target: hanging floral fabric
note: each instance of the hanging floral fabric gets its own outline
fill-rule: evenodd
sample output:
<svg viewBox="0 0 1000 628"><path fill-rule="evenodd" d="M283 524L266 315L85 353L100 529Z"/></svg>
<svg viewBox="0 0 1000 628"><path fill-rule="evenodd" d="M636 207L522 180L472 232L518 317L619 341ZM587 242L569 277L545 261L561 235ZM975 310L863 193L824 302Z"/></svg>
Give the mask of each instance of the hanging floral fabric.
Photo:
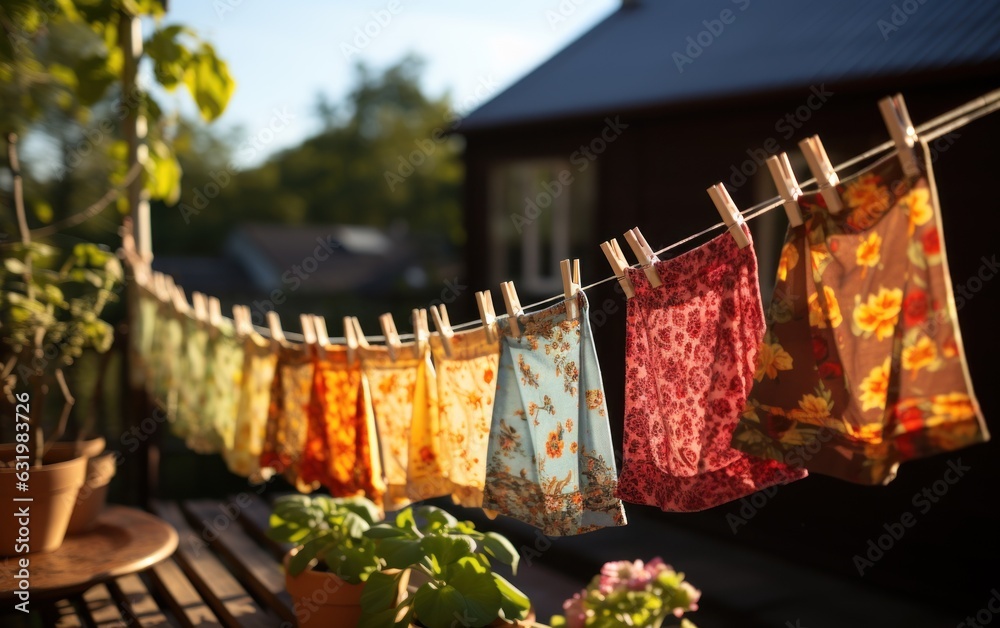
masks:
<svg viewBox="0 0 1000 628"><path fill-rule="evenodd" d="M361 494L380 505L385 488L379 456L374 415L369 387L359 360L349 361L347 347L329 345L319 349L319 355L315 365L312 397L309 414L309 426L302 468L302 477L305 482L321 482L335 498Z"/></svg>
<svg viewBox="0 0 1000 628"><path fill-rule="evenodd" d="M178 396L178 401L171 426L173 433L180 438L185 439L188 446L197 451L201 449L202 443L195 438L188 440L194 425L201 420L208 387L207 372L207 357L209 332L207 326L195 318L193 312L178 315L182 317L183 339L178 367L175 374Z"/></svg>
<svg viewBox="0 0 1000 628"><path fill-rule="evenodd" d="M215 453L224 448L224 433L232 432L238 408L244 362L244 354L243 343L236 338L233 325L228 322L221 322L209 328L209 337L207 347L207 365L206 370L207 386L203 406L187 437L189 447L202 453Z"/></svg>
<svg viewBox="0 0 1000 628"><path fill-rule="evenodd" d="M828 211L819 194L804 195L800 200L804 224L788 230L755 376L757 382L731 444L742 451L803 466L813 471L864 484L882 484L893 480L900 462L987 441L989 437L968 376L948 271L938 203L929 161L918 176L904 176L898 157L889 156L837 186L845 209L835 215Z"/></svg>
<svg viewBox="0 0 1000 628"><path fill-rule="evenodd" d="M243 350L244 356L235 422L230 425L224 425L222 431L223 455L228 467L233 473L246 477L261 475L270 476L270 471L261 473L260 460L266 435L271 395L278 357L277 352L270 341L251 330L243 339Z"/></svg>
<svg viewBox="0 0 1000 628"><path fill-rule="evenodd" d="M434 369L426 342L419 348L414 342L391 348L384 346L372 346L359 349L371 389L386 481L385 509L396 510L413 501L450 494L452 486L445 476L441 464L440 430Z"/></svg>
<svg viewBox="0 0 1000 628"><path fill-rule="evenodd" d="M437 373L437 383L441 430L441 451L449 479L454 486L452 495L455 502L465 507L481 507L485 480L485 465L488 449L490 426L493 411L499 355L497 342L488 340L484 329L480 328L456 334L445 341L439 336L432 336L430 340Z"/></svg>
<svg viewBox="0 0 1000 628"><path fill-rule="evenodd" d="M731 437L752 386L757 349L765 328L753 245L740 249L727 232L678 257L654 263L662 285L653 288L642 269L626 269L636 294L627 303L626 350L626 391L623 456L624 460L617 494L625 501L656 506L666 511L695 511L714 507L777 484L783 484L807 476L806 470L751 456L730 447Z"/></svg>
<svg viewBox="0 0 1000 628"><path fill-rule="evenodd" d="M499 320L501 347L496 394L487 460L483 507L534 525L548 535L572 535L627 523L623 506L616 495L617 475L602 379L590 327L588 302L582 291L577 295L579 317L567 319L565 302L517 319L521 335L514 337L508 319Z"/></svg>
<svg viewBox="0 0 1000 628"><path fill-rule="evenodd" d="M318 483L306 482L301 475L301 466L307 435L314 369L313 346L283 343L278 347L278 358L271 390L266 435L261 453L260 466L284 475L287 480L301 492L310 492L318 488Z"/></svg>

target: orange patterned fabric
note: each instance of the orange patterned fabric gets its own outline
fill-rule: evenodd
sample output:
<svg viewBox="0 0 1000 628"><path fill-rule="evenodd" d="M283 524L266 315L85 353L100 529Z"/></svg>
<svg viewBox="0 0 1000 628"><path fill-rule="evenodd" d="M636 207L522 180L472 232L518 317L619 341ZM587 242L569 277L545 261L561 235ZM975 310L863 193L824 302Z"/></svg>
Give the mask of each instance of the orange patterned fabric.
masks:
<svg viewBox="0 0 1000 628"><path fill-rule="evenodd" d="M440 415L442 464L453 486L452 496L456 503L466 507L481 507L485 482L486 464L499 358L499 343L488 341L484 328L455 334L447 347L439 336L431 336L431 346L437 373L438 406Z"/></svg>
<svg viewBox="0 0 1000 628"><path fill-rule="evenodd" d="M266 436L260 460L261 468L271 468L280 473L301 492L310 492L318 488L318 484L305 482L301 477L301 466L307 435L314 368L313 348L309 345L281 345L278 351L278 362L271 390Z"/></svg>
<svg viewBox="0 0 1000 628"><path fill-rule="evenodd" d="M381 448L383 466L387 486L385 504L387 511L402 508L409 502L450 494L452 487L446 478L440 462L441 449L436 380L429 348L426 344L419 351L415 344L408 344L396 349L397 356L390 356L389 348L382 346L369 347L360 349L365 371L369 380Z"/></svg>
<svg viewBox="0 0 1000 628"><path fill-rule="evenodd" d="M315 366L308 432L302 467L302 480L306 482L319 482L326 486L334 497L363 495L380 505L385 489L379 457L374 415L368 383L358 359L349 363L347 347L329 346L321 350Z"/></svg>

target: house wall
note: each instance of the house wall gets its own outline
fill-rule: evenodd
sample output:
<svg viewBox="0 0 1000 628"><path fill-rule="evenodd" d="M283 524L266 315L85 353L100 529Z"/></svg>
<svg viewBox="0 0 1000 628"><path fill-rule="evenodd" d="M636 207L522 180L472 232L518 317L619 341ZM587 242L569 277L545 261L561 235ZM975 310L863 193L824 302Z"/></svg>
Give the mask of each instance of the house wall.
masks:
<svg viewBox="0 0 1000 628"><path fill-rule="evenodd" d="M953 73L949 76L919 77L883 85L827 86L824 103L807 88L768 98L718 101L687 109L636 110L609 114L628 126L594 162L599 172L598 211L590 249L580 251L585 285L611 274L598 243L620 234L637 224L655 250L720 221L705 189L719 180L726 181L737 205L745 209L765 195L775 195L762 159L776 147L797 156L799 139L819 133L835 165L888 139L876 102L886 94L903 90L912 119L918 124L997 87L995 78L969 78ZM995 583L993 539L1000 523L994 488L1000 481L1000 457L993 442L952 454L903 464L897 479L886 487L861 487L818 475L782 488L733 533L728 515L747 516L739 502L701 513L670 514L630 506L630 511L658 516L851 578L859 578L852 556L866 553L868 541L886 533L882 525L898 522L903 513L914 512L918 523L863 576L864 581L915 595L932 596L958 608L979 608ZM997 415L995 306L1000 300L1000 282L990 282L990 261L1000 257L998 203L990 185L1000 162L996 151L1000 138L1000 113L977 121L939 142L935 166L953 283L969 292L959 312L971 374L982 408L994 433L1000 429ZM467 266L472 289L497 288L487 283L494 273L485 254L490 237L487 222L489 170L505 160L570 154L600 134L607 114L534 126L468 134L466 153L467 174L465 200L468 233ZM623 400L624 300L613 281L589 292L615 442L620 450ZM785 222L777 209L768 228L761 218L751 223L764 277L761 288L768 295ZM914 496L943 478L949 460L959 460L972 470L925 513L914 505ZM762 178L735 186L732 173L757 154ZM795 169L801 181L810 175L803 164ZM801 128L792 129L786 113L801 121ZM474 305L464 313L475 318Z"/></svg>

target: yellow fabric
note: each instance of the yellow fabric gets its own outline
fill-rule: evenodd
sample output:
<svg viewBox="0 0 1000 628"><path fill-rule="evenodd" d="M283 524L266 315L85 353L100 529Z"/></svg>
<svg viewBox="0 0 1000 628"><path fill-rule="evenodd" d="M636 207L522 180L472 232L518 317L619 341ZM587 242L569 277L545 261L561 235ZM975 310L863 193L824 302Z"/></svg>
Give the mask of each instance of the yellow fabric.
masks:
<svg viewBox="0 0 1000 628"><path fill-rule="evenodd" d="M431 346L437 373L438 404L440 419L442 464L453 486L452 496L455 503L467 507L481 507L485 482L486 464L499 358L499 343L489 341L483 328L459 333L452 337L447 348L439 336L431 337Z"/></svg>
<svg viewBox="0 0 1000 628"><path fill-rule="evenodd" d="M383 468L386 478L385 510L397 510L410 502L450 494L451 486L444 473L439 460L441 451L436 379L429 348L426 343L420 351L413 343L398 348L394 360L387 347L377 346L358 349L369 381L381 447Z"/></svg>
<svg viewBox="0 0 1000 628"><path fill-rule="evenodd" d="M223 430L223 453L228 467L233 473L246 477L261 473L259 461L266 432L271 386L274 378L277 361L277 354L268 341L254 332L244 340L244 366L236 418L235 422Z"/></svg>

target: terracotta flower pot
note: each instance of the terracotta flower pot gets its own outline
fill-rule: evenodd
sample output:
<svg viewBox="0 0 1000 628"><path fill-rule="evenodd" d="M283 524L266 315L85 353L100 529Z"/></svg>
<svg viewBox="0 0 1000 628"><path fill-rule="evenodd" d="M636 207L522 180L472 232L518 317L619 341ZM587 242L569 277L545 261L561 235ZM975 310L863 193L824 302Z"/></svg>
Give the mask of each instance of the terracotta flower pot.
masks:
<svg viewBox="0 0 1000 628"><path fill-rule="evenodd" d="M5 556L27 553L54 551L62 544L78 493L84 482L87 463L87 458L68 452L54 453L50 452L43 466L28 469L27 491L19 490L21 470L11 467L0 468L0 503L6 504L9 509L7 516L0 517L0 555ZM11 446L0 453L0 457L6 462L14 460L14 450ZM14 498L31 498L31 502L14 502ZM15 516L23 509L27 510L27 517Z"/></svg>
<svg viewBox="0 0 1000 628"><path fill-rule="evenodd" d="M348 584L333 573L316 571L310 567L295 577L288 573L288 561L299 549L294 547L284 558L286 577L286 588L293 600L293 608L299 628L355 628L361 616L360 600L365 584ZM400 582L400 593L396 599L401 599L408 583L408 574L404 574Z"/></svg>
<svg viewBox="0 0 1000 628"><path fill-rule="evenodd" d="M67 534L71 535L83 533L92 529L98 517L106 505L108 487L117 470L117 466L114 453L105 451L106 441L102 436L89 440L77 442L58 442L53 445L48 455L64 455L59 452L74 452L88 459L84 485L79 492L67 530Z"/></svg>

